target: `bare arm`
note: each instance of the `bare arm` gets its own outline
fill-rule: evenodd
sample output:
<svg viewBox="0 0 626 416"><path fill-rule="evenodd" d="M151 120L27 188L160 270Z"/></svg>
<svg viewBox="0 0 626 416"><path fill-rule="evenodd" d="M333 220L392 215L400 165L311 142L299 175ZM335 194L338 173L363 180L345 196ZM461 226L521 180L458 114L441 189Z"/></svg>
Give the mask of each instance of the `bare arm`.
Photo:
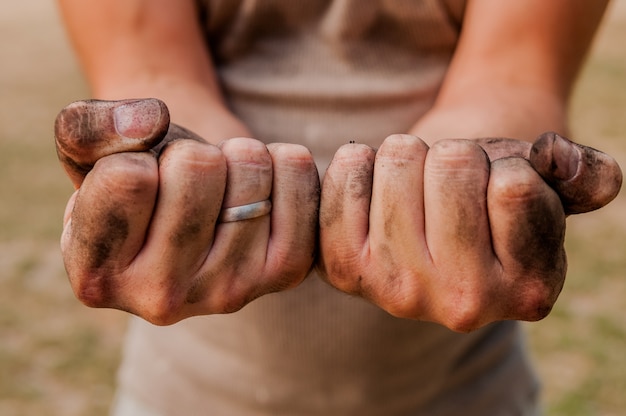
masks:
<svg viewBox="0 0 626 416"><path fill-rule="evenodd" d="M445 137L511 137L531 141L543 131L552 130L567 134L567 111L568 101L576 78L608 2L607 0L589 1L571 0L503 2L498 0L469 0L459 45L435 105L431 112L416 124L411 132L430 141Z"/></svg>
<svg viewBox="0 0 626 416"><path fill-rule="evenodd" d="M173 122L191 129L213 144L208 144L183 129L171 126L158 100L77 102L65 108L57 119L55 133L60 156L77 189L67 206L61 245L68 276L77 297L87 305L127 310L156 324L170 324L190 316L233 312L259 296L298 285L307 275L313 261L316 236L319 178L311 153L300 145L269 145L239 136L249 136L246 127L230 113L223 102L208 48L199 27L193 0L103 0L97 1L59 0L72 38L95 97L108 100L154 97L166 102ZM259 203L272 209L235 222L223 218L224 209ZM162 138L162 132L167 130L167 143L158 153L145 151ZM96 156L77 165L77 154ZM125 152L124 143L132 143L132 148ZM93 152L107 147L105 154Z"/></svg>
<svg viewBox="0 0 626 416"><path fill-rule="evenodd" d="M395 316L436 322L458 331L468 331L498 320L539 320L548 314L561 291L567 267L564 243L566 213L589 211L588 201L595 200L594 210L614 199L623 178L615 160L592 149L579 147L553 134L544 135L532 148L530 142L546 130L567 131L566 109L573 83L607 2L525 0L521 1L469 0L459 46L434 107L409 133L424 138L426 143L409 134L388 137L376 151L359 144L344 145L335 156L323 180L320 213L320 267L329 282L339 289L365 297ZM568 187L582 205L573 209L567 196ZM519 140L465 140L459 138L507 137Z"/></svg>
<svg viewBox="0 0 626 416"><path fill-rule="evenodd" d="M212 63L208 46L203 38L194 0L113 0L89 2L78 0L58 0L69 33L95 98L106 99L119 99L149 97L160 98L168 104L174 122L190 128L211 142L215 143L227 137L248 136L248 130L225 107Z"/></svg>

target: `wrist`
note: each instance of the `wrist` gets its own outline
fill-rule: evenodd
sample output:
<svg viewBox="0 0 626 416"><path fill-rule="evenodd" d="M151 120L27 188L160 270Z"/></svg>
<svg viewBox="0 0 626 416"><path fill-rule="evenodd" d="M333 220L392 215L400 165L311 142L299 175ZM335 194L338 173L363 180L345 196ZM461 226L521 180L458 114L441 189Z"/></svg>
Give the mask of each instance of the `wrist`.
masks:
<svg viewBox="0 0 626 416"><path fill-rule="evenodd" d="M442 99L412 127L409 133L418 136L430 144L440 139L449 138L464 138L468 139L492 137L512 138L532 142L544 131L555 131L564 135L568 134L566 106L562 100L544 92L520 89L510 87L491 91L479 91L461 96Z"/></svg>
<svg viewBox="0 0 626 416"><path fill-rule="evenodd" d="M220 95L205 85L183 80L162 77L148 80L134 80L134 82L119 83L109 86L102 86L94 87L94 97L98 99L115 100L133 98L157 98L165 102L170 113L170 121L191 130L209 142L215 144L223 140L234 137L251 137L249 130L226 106Z"/></svg>

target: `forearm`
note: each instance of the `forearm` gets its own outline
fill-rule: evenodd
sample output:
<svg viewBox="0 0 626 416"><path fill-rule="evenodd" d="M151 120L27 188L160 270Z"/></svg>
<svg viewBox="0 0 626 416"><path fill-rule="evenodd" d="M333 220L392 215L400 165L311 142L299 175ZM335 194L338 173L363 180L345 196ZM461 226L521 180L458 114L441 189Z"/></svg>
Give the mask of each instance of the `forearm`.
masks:
<svg viewBox="0 0 626 416"><path fill-rule="evenodd" d="M411 132L431 142L445 137L507 137L531 141L540 133L551 130L567 135L566 111L573 86L608 0L600 0L592 2L557 0L547 2L542 0L526 0L522 2L504 2L496 0L469 0L458 46L433 109L415 125Z"/></svg>
<svg viewBox="0 0 626 416"><path fill-rule="evenodd" d="M249 135L247 129L227 109L221 94L208 46L205 41L198 23L196 6L194 0L184 0L173 2L166 0L114 0L87 2L79 0L58 0L71 39L73 43L94 97L101 99L116 99L154 97L163 100L170 109L172 121L193 130L211 142L217 142L225 138Z"/></svg>

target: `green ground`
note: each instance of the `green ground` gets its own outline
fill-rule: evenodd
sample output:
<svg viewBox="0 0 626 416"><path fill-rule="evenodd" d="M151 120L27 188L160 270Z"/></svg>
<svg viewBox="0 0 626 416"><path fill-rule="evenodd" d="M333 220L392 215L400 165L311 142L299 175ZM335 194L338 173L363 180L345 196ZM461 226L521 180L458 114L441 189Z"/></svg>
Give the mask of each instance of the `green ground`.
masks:
<svg viewBox="0 0 626 416"><path fill-rule="evenodd" d="M113 392L114 377L125 320L121 312L85 309L74 298L65 277L57 243L65 200L71 192L70 184L57 165L52 138L52 124L57 111L71 101L87 94L58 24L52 1L32 0L26 2L6 2L0 16L0 149L0 415L104 415ZM626 316L623 306L626 301L626 191L616 201L602 211L569 220L567 245L570 261L568 281L553 313L542 322L527 325L531 347L545 386L545 401L548 415L620 415L626 413ZM602 31L580 84L572 110L575 140L603 149L614 156L626 168L626 2L616 2L615 7Z"/></svg>

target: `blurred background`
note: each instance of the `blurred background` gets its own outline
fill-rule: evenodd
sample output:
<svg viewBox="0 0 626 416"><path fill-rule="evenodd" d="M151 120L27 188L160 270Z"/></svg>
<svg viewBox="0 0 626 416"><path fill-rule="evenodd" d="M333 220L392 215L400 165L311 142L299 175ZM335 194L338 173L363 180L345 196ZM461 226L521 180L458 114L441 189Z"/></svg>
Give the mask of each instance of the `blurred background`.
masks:
<svg viewBox="0 0 626 416"><path fill-rule="evenodd" d="M69 102L87 97L88 93L62 29L54 2L47 0L29 0L21 2L3 2L0 19L0 415L106 415L113 393L116 369L126 321L124 314L116 311L87 309L76 301L67 282L58 246L64 206L73 189L57 163L53 140L53 122L58 111ZM526 325L533 356L544 382L546 415L626 415L626 210L626 190L612 204L598 212L568 219L567 247L570 261L568 280L553 313L543 321ZM609 152L626 168L626 3L614 0L580 80L571 110L574 140Z"/></svg>

